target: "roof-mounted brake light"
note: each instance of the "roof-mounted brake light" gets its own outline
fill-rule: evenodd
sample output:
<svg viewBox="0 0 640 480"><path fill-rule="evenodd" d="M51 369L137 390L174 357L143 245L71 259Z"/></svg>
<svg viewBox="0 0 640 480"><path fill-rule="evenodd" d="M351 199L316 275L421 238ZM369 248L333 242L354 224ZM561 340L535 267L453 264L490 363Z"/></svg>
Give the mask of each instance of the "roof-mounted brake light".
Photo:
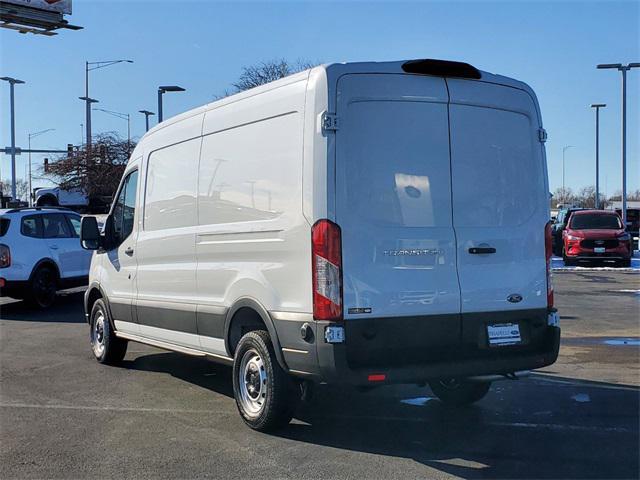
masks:
<svg viewBox="0 0 640 480"><path fill-rule="evenodd" d="M405 62L402 66L403 71L408 73L446 77L452 77L476 79L480 79L481 75L480 71L468 63L442 60L428 59L421 59L419 60L413 60Z"/></svg>

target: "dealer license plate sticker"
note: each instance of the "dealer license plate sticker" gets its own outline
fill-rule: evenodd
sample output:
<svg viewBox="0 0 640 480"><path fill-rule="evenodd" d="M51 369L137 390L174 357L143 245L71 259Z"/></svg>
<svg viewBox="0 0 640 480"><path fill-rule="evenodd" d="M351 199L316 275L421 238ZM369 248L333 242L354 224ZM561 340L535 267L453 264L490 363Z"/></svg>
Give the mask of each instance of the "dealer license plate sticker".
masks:
<svg viewBox="0 0 640 480"><path fill-rule="evenodd" d="M605 253L605 247L595 247L594 250L595 253Z"/></svg>
<svg viewBox="0 0 640 480"><path fill-rule="evenodd" d="M501 324L487 325L487 332L489 344L491 346L500 346L513 345L521 343L521 336L518 324L508 323L510 324Z"/></svg>

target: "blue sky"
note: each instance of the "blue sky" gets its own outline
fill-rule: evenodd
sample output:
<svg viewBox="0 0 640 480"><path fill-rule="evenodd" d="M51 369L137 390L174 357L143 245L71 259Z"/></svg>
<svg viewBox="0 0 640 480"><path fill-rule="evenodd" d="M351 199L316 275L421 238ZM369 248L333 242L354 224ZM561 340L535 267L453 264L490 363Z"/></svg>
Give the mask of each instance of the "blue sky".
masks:
<svg viewBox="0 0 640 480"><path fill-rule="evenodd" d="M601 111L601 189L607 195L621 189L620 144L620 72L596 70L596 63L640 62L640 1L560 2L350 2L271 2L105 1L76 0L70 22L85 27L80 31L63 31L56 37L32 36L0 28L0 75L24 79L28 84L16 86L17 146L27 147L27 133L55 127L56 131L33 140L33 148L63 148L68 143L80 143L85 106L77 97L84 94L84 61L132 58L136 63L117 65L91 73L90 95L100 100L100 108L132 114L132 136L144 133L144 117L136 111L143 109L156 110L156 87L161 84L179 84L188 91L165 95L165 118L212 100L237 78L243 66L274 58L303 59L320 62L436 58L467 61L483 70L515 77L530 84L538 95L549 140L547 144L551 189L561 185L562 146L575 145L567 151L567 185L575 189L594 183L594 115L590 103L605 103L609 106ZM628 190L640 189L640 68L628 76ZM126 138L126 122L97 111L93 113L93 132L116 131ZM0 84L0 133L2 146L9 144L9 88L5 82ZM0 165L2 178L9 178L10 157L2 155ZM27 156L21 155L17 162L18 177L23 177ZM43 157L34 155L34 162L41 165Z"/></svg>

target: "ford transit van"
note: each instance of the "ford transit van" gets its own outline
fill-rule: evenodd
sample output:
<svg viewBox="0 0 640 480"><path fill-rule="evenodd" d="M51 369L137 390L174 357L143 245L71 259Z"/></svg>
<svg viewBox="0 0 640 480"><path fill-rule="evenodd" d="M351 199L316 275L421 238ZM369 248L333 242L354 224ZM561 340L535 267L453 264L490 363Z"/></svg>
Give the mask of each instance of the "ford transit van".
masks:
<svg viewBox="0 0 640 480"><path fill-rule="evenodd" d="M233 388L239 412L247 425L261 431L288 424L302 391L319 382L367 387L389 384L428 384L442 401L460 405L482 399L492 381L551 364L557 359L560 334L550 275L551 241L544 128L535 94L525 83L478 70L466 63L431 60L376 63L346 63L320 66L186 112L157 125L143 137L131 156L102 233L91 216L82 220L82 246L94 250L85 305L94 356L102 363L116 363L124 357L129 340L233 365Z"/></svg>

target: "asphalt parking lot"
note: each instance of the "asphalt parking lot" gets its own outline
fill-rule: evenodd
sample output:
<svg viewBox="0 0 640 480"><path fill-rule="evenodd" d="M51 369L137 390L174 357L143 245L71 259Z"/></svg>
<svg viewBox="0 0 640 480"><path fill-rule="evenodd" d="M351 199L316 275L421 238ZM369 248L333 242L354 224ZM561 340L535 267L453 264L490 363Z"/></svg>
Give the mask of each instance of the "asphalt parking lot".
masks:
<svg viewBox="0 0 640 480"><path fill-rule="evenodd" d="M0 478L176 478L199 477L252 478L639 478L640 345L639 308L640 274L580 271L555 274L556 302L562 316L563 340L559 362L522 380L496 382L488 396L474 407L450 410L431 397L429 389L410 386L383 387L365 394L321 387L312 402L305 404L292 424L280 433L267 435L250 431L241 421L232 398L230 369L204 360L131 343L122 367L104 367L93 360L83 317L81 293L62 294L56 307L46 313L29 310L20 302L2 300L0 310Z"/></svg>

